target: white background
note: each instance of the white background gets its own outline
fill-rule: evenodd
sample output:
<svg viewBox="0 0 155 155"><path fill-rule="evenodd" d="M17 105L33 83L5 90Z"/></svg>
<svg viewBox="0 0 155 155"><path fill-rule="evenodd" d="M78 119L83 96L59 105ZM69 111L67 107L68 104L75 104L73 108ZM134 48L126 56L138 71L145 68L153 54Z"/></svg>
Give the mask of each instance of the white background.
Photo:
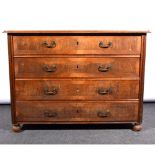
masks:
<svg viewBox="0 0 155 155"><path fill-rule="evenodd" d="M9 79L8 62L7 43L7 39L6 34L2 33L5 30L149 30L153 33L148 34L147 41L146 70L145 73L145 83L144 100L155 100L155 90L154 92L155 84L155 9L154 0L76 0L78 1L72 0L24 0L26 1L18 0L1 0L0 3L0 103L9 102L10 98L9 91Z"/></svg>

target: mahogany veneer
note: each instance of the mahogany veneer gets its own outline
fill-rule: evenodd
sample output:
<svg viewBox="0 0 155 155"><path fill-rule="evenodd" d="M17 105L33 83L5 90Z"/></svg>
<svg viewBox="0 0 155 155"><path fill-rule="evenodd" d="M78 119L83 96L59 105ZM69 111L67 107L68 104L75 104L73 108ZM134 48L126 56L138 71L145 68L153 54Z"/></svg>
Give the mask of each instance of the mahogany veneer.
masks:
<svg viewBox="0 0 155 155"><path fill-rule="evenodd" d="M19 132L24 124L73 124L84 124L125 123L129 123L133 124L133 130L137 131L141 130L142 117L143 101L144 73L145 55L146 35L147 31L7 31L8 35L9 55L10 75L11 100L13 131Z"/></svg>

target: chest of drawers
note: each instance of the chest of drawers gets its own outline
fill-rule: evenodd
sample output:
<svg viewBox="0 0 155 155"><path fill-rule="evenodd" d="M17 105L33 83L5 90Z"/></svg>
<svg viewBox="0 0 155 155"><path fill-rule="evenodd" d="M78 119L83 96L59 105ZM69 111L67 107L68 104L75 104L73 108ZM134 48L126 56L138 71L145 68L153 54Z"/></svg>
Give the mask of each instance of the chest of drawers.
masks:
<svg viewBox="0 0 155 155"><path fill-rule="evenodd" d="M145 53L146 35L147 31L7 31L8 35L9 54L10 74L11 102L13 131L19 131L24 124L98 124L117 123L122 124L128 123L132 124L135 131L141 130L143 97Z"/></svg>

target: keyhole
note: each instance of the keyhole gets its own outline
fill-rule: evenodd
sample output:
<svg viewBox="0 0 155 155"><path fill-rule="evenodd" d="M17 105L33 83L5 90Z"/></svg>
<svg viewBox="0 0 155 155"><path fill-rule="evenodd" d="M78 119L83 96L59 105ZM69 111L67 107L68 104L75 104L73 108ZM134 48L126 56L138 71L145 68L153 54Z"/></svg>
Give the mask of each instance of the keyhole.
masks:
<svg viewBox="0 0 155 155"><path fill-rule="evenodd" d="M77 40L77 45L79 45L79 42Z"/></svg>
<svg viewBox="0 0 155 155"><path fill-rule="evenodd" d="M76 66L78 70L79 66L79 65Z"/></svg>
<svg viewBox="0 0 155 155"><path fill-rule="evenodd" d="M79 113L79 110L77 108L76 112Z"/></svg>

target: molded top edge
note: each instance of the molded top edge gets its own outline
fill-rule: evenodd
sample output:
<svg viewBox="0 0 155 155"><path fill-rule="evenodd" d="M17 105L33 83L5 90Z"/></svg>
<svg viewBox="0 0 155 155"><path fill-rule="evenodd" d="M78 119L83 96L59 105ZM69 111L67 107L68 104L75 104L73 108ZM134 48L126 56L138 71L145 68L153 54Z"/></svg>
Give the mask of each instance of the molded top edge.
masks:
<svg viewBox="0 0 155 155"><path fill-rule="evenodd" d="M5 33L11 34L18 33L41 33L41 34L46 33L59 33L59 34L63 33L67 34L74 33L86 33L88 34L91 33L89 34L94 33L99 33L97 34L106 33L108 34L113 33L134 33L141 34L152 33L148 30L143 30L145 31L139 30L7 30L2 33Z"/></svg>

